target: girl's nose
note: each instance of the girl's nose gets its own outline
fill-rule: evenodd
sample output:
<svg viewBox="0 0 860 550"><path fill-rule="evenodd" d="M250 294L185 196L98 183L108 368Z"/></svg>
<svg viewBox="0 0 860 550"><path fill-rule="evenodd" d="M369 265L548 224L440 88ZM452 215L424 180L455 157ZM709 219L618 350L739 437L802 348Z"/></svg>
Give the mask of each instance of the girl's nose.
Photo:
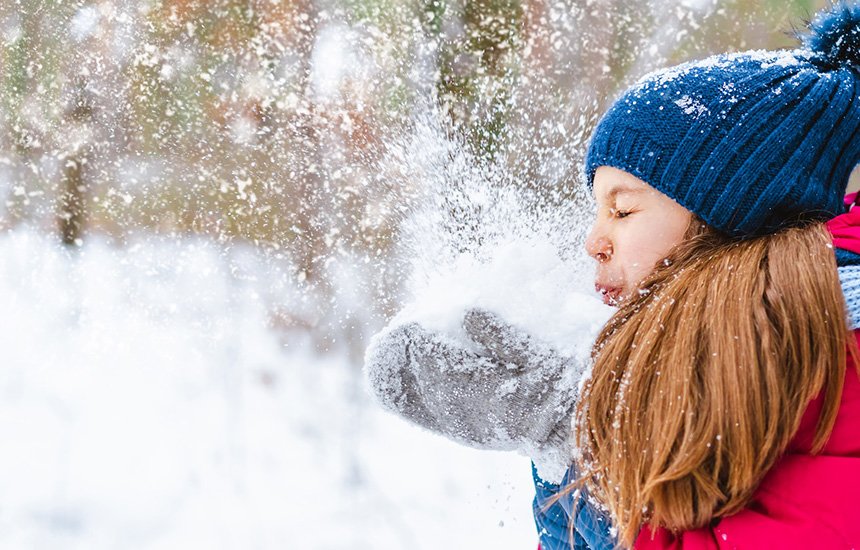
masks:
<svg viewBox="0 0 860 550"><path fill-rule="evenodd" d="M612 255L612 243L608 238L597 231L597 227L593 227L585 242L585 247L588 254L596 260L601 263L609 261Z"/></svg>

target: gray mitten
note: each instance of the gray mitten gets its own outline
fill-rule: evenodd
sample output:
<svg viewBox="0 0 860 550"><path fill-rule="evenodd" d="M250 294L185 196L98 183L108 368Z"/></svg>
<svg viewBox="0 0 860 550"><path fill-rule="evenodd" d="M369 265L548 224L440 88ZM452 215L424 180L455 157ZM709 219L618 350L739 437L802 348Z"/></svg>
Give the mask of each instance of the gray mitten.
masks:
<svg viewBox="0 0 860 550"><path fill-rule="evenodd" d="M414 323L400 326L376 336L366 356L366 369L372 390L382 406L411 421L442 435L473 447L498 450L518 450L531 457L545 480L561 479L571 459L568 438L577 385L585 366L582 362L560 355L550 347L507 323L491 312L476 309L466 312L463 326L478 351L470 350L443 334L429 331Z"/></svg>

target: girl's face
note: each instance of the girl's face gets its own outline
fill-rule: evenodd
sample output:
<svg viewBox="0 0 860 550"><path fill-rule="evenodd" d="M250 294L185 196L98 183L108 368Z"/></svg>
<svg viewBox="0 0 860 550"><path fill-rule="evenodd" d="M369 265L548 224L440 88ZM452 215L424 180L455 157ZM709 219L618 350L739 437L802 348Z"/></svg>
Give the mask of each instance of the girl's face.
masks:
<svg viewBox="0 0 860 550"><path fill-rule="evenodd" d="M586 250L598 263L594 288L603 296L604 303L615 305L636 291L640 282L653 271L657 263L666 258L673 247L681 242L692 219L692 214L673 200L627 172L607 166L597 168L593 183L593 191L597 205L597 216L586 242Z"/></svg>

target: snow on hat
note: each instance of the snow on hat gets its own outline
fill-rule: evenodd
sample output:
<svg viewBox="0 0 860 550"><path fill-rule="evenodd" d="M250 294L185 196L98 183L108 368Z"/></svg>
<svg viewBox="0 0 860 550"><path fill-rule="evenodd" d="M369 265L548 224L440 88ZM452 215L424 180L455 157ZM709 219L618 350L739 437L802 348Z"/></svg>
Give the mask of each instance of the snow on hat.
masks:
<svg viewBox="0 0 860 550"><path fill-rule="evenodd" d="M597 125L586 156L585 171L589 187L599 166L607 165L629 172L670 197L720 231L735 236L752 236L771 233L788 224L811 219L827 219L844 212L843 196L851 172L860 160L860 4L840 2L815 16L802 47L789 51L753 51L719 55L651 73L619 98Z"/></svg>

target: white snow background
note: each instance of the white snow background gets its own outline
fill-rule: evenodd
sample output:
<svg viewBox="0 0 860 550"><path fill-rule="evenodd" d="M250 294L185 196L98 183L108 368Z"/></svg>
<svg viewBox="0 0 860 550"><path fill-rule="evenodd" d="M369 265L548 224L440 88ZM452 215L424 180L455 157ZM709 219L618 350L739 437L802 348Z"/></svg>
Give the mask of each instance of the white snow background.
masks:
<svg viewBox="0 0 860 550"><path fill-rule="evenodd" d="M275 292L299 305L300 295L283 288L283 275L251 249L223 250L205 240L172 241L150 237L120 248L94 236L74 253L34 231L21 228L0 234L0 349L4 350L0 388L0 549L47 549L357 549L530 548L537 544L531 516L532 492L528 459L514 455L467 449L420 430L377 408L366 393L361 375L342 350L321 354L273 329L267 306Z"/></svg>

